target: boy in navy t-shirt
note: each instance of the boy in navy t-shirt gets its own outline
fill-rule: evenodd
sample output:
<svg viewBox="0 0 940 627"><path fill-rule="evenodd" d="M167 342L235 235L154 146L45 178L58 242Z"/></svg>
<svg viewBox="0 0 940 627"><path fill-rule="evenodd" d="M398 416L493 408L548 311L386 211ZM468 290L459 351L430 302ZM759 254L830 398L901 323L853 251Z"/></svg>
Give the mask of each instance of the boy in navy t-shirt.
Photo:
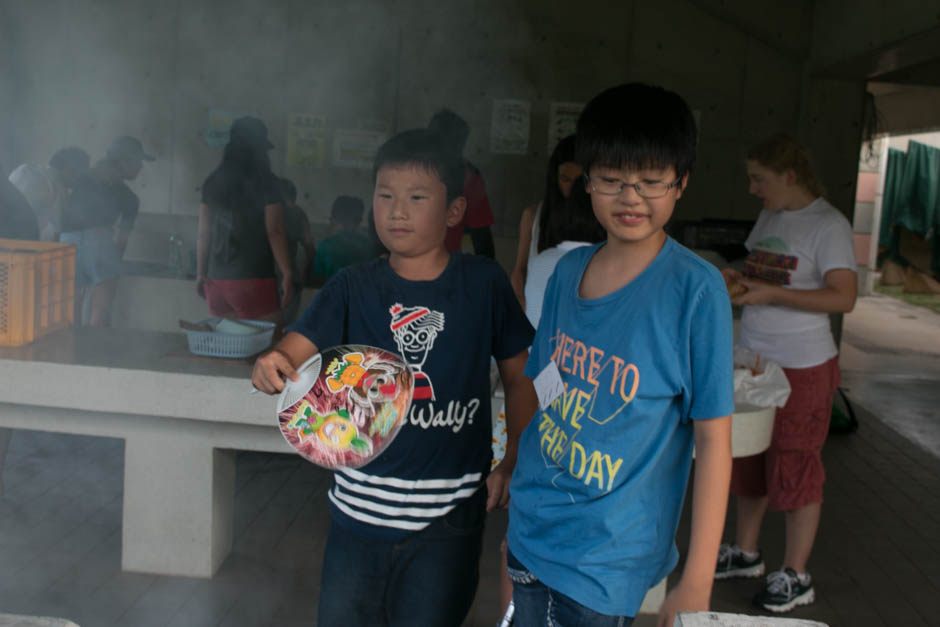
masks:
<svg viewBox="0 0 940 627"><path fill-rule="evenodd" d="M689 474L694 441L697 453L690 548L682 578L666 598L658 624L671 625L677 610L707 610L726 507L731 464L730 433L733 408L731 312L727 291L718 270L667 236L663 230L686 187L695 156L696 129L691 111L680 96L656 87L632 83L607 90L588 103L578 122L576 150L595 215L607 233L607 242L574 250L560 260L545 292L543 312L525 373L535 379L543 407L523 432L511 488L508 562L519 627L550 624L624 625L631 622L649 588L664 578L676 565L678 557L674 539ZM558 380L559 395L542 394L541 380Z"/></svg>
<svg viewBox="0 0 940 627"><path fill-rule="evenodd" d="M360 468L338 470L328 496L332 520L325 552L318 615L318 625L460 625L472 604L477 584L485 511L506 505L519 435L538 405L531 381L523 372L534 332L515 298L507 276L497 263L482 257L449 253L443 244L448 227L460 221L464 210L462 161L447 150L435 132L423 128L394 136L376 153L374 211L376 232L390 252L389 257L341 270L320 290L311 306L272 351L258 359L251 378L256 388L272 394L282 390L284 377L296 379L295 368L320 349L346 343L369 344L401 354L415 373L416 387L409 417L392 444L376 459ZM495 356L506 389L510 441L503 461L490 473L491 435L489 364Z"/></svg>

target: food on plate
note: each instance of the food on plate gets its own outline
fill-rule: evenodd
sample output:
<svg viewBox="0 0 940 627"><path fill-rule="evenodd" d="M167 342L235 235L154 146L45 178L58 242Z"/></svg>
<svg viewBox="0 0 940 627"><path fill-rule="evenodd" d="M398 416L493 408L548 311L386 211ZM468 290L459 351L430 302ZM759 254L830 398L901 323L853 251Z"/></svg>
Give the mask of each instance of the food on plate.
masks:
<svg viewBox="0 0 940 627"><path fill-rule="evenodd" d="M726 285L729 295L732 300L741 296L747 292L748 288L742 283L734 279L726 281Z"/></svg>

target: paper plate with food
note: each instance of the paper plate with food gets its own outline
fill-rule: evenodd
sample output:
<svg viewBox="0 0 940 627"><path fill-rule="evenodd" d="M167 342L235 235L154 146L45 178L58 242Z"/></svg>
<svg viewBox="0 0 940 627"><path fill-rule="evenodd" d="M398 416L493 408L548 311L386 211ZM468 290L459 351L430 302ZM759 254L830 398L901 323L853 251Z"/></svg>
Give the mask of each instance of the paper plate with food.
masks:
<svg viewBox="0 0 940 627"><path fill-rule="evenodd" d="M304 458L324 468L355 468L366 464L383 452L399 432L409 411L414 387L414 377L409 367L399 355L379 348L363 345L341 345L320 352L298 368L298 381L287 381L278 399L277 408L281 433L292 447Z"/></svg>

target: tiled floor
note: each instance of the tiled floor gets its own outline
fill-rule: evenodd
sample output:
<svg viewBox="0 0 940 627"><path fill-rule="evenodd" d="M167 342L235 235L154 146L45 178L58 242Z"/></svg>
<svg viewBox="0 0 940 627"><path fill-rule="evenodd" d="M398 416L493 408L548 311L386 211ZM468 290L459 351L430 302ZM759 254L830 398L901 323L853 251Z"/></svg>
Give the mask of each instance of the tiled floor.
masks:
<svg viewBox="0 0 940 627"><path fill-rule="evenodd" d="M120 571L120 537L123 443L119 440L16 431L11 441L4 476L6 492L0 499L0 612L51 615L70 618L83 626L313 626L318 595L319 562L324 540L328 474L291 456L245 453L238 456L235 548L213 580L203 580L124 573ZM831 437L825 451L828 479L823 519L811 567L816 580L818 602L791 615L842 627L940 625L940 461L921 444L915 444L862 406L880 403L881 395L857 393L860 428L856 435ZM920 365L903 367L919 370L920 384L912 383L906 394L896 394L883 411L895 423L908 411L922 412L919 430L940 442L937 414L926 409L940 404L940 375L932 358L919 353ZM860 329L847 322L846 379L852 389L892 389L885 364L900 368L904 350L885 361L884 345L856 339ZM504 513L491 517L482 567L484 574L469 626L491 627L496 624L496 581L499 542L505 525ZM746 613L759 581L717 583L712 604L715 610ZM768 515L762 545L770 568L778 566L782 556L782 516ZM678 535L680 549L687 544L688 520L684 519Z"/></svg>

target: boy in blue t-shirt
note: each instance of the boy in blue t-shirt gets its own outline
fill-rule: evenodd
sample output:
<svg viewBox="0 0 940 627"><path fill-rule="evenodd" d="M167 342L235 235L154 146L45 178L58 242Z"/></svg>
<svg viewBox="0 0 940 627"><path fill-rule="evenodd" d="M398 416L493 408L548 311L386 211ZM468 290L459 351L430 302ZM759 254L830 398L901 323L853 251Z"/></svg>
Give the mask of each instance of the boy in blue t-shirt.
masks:
<svg viewBox="0 0 940 627"><path fill-rule="evenodd" d="M647 591L673 570L678 558L674 540L691 465L694 440L697 459L693 496L691 543L683 575L664 603L659 624L671 625L677 610L707 610L726 507L731 464L730 430L733 407L731 309L726 289L718 270L667 236L663 229L685 189L695 157L696 128L692 113L680 96L657 87L631 84L608 89L589 102L578 121L576 155L583 168L595 215L607 233L607 242L574 250L560 260L546 290L542 316L525 373L536 380L541 408L523 433L511 486L508 566L514 585L515 625L573 624L624 625L635 616ZM547 393L553 379L560 394Z"/></svg>
<svg viewBox="0 0 940 627"><path fill-rule="evenodd" d="M424 128L398 134L381 147L375 159L374 211L376 232L390 252L388 258L342 269L320 290L311 306L272 351L258 359L251 378L255 387L272 395L283 388L283 378L297 379L295 368L321 348L350 343L372 345L401 354L410 363L417 382L410 414L398 435L383 453L362 468L337 470L328 495L332 520L325 550L317 625L460 625L476 594L485 511L506 505L519 435L538 405L531 380L523 374L533 331L514 295L507 276L497 263L482 257L449 253L443 245L448 227L460 221L466 204L462 196L463 162L448 151L437 134ZM491 435L489 365L492 356L496 358L506 390L510 443L503 461L490 473Z"/></svg>

